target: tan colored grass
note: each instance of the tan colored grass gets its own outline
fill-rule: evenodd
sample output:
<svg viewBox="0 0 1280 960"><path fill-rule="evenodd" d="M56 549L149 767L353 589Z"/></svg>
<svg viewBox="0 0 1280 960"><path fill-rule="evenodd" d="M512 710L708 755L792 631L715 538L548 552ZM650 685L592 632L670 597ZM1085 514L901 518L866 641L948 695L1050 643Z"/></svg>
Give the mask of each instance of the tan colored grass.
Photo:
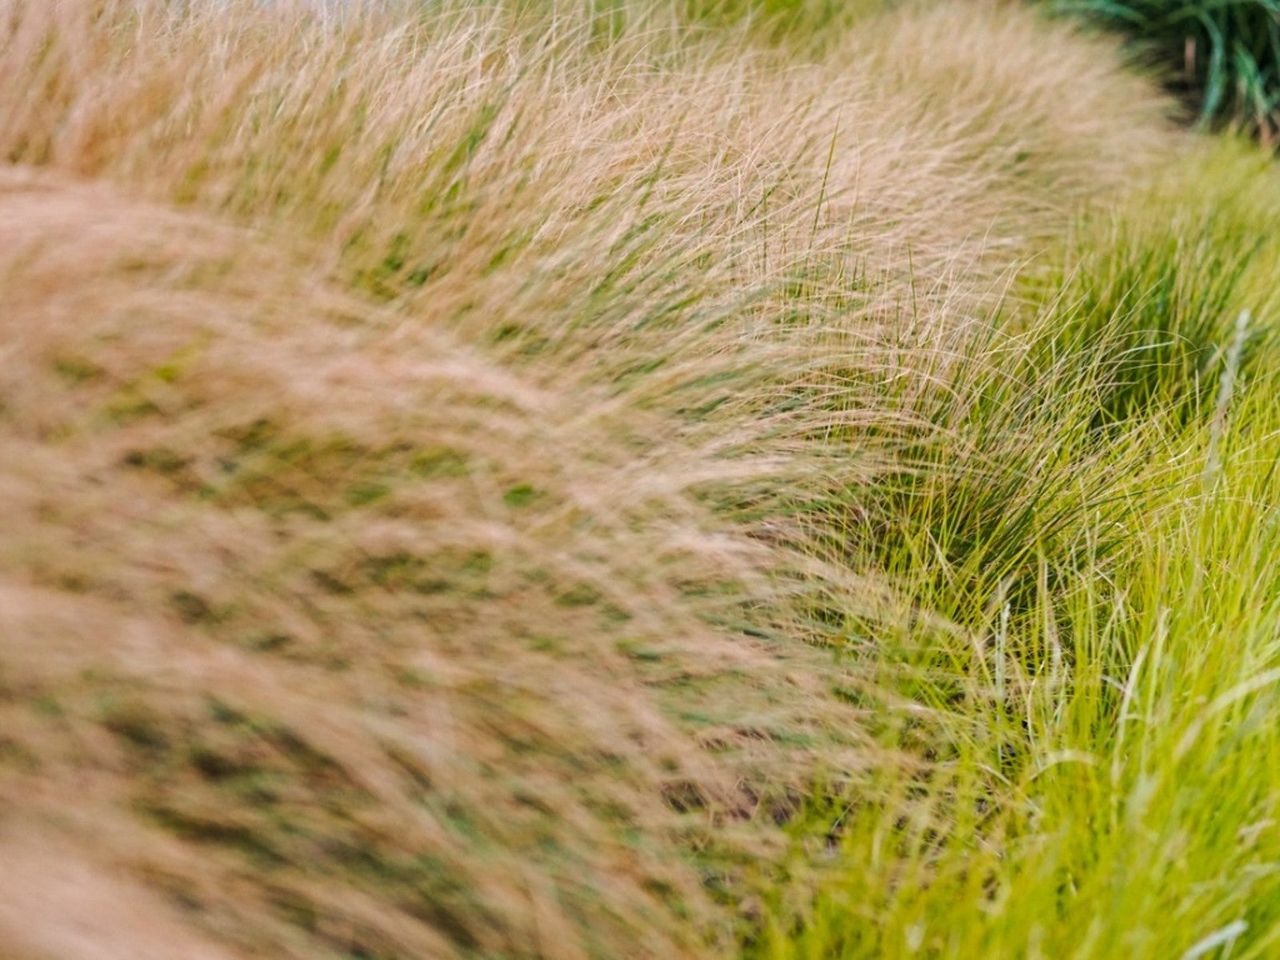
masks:
<svg viewBox="0 0 1280 960"><path fill-rule="evenodd" d="M0 911L12 943L66 957L116 956L127 941L154 952L173 928L210 956L682 956L730 951L752 868L780 843L776 824L821 767L847 777L880 761L836 687L859 682L807 641L823 636L815 605L893 618L893 593L868 572L843 570L810 551L804 498L836 488L847 497L895 455L892 442L832 440L893 429L877 384L938 378L950 342L1000 296L1009 267L1165 145L1160 102L1120 71L1110 48L1043 25L1014 5L981 3L906 10L860 24L820 62L798 62L730 30L695 33L639 2L620 38L568 12L522 21L504 10L458 3L428 17L378 13L319 19L302 5L231 3L180 16L149 0L0 0L0 389L0 694L1 849L15 850L7 882L49 892L46 908ZM66 934L83 909L94 937Z"/></svg>

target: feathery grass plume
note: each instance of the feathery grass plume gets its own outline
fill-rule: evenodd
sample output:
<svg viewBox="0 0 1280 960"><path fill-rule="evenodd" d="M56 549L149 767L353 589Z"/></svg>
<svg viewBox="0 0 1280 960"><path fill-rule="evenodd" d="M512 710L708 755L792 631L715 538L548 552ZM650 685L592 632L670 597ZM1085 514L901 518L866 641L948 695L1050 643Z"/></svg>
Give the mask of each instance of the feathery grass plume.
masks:
<svg viewBox="0 0 1280 960"><path fill-rule="evenodd" d="M1025 706L1041 730L1062 690L1096 691L1132 651L1124 599L1108 578L1156 562L1106 495L1145 492L1140 464L1180 450L1168 398L1183 388L1165 371L1098 431L1095 397L1116 386L1111 323L1062 346L1054 323L1117 316L1127 251L1056 300L1026 292L1016 278L1085 209L1113 200L1184 146L1148 82L1124 72L1114 45L999 2L859 10L822 3L360 4L82 0L0 0L0 495L7 507L0 549L0 856L0 933L19 956L255 956L729 956L763 916L758 884L778 881L790 822L817 783L859 799L849 848L911 828L916 847L894 869L923 879L936 869L935 847L972 825L992 852L1024 827ZM1250 389L1225 427L1232 468L1250 462L1237 433L1266 422ZM1226 716L1250 703L1233 675L1193 691ZM803 866L785 895L808 899L819 871ZM1176 528L1169 495L1140 512ZM1211 735L1187 740L1196 764L1221 745ZM1263 271L1249 266L1239 288L1256 292Z"/></svg>
<svg viewBox="0 0 1280 960"><path fill-rule="evenodd" d="M1236 382L1239 374L1251 320L1250 312L1246 309L1239 312L1231 342L1227 349L1220 379L1219 390L1210 427L1209 449L1206 458L1204 477L1206 488L1211 488L1222 471L1220 447L1230 406L1234 396Z"/></svg>

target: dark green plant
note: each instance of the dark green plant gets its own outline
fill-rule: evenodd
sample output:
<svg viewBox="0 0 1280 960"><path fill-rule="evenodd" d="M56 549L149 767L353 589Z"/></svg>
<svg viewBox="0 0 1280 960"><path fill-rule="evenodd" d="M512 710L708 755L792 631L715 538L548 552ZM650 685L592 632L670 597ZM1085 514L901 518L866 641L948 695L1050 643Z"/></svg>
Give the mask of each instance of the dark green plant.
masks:
<svg viewBox="0 0 1280 960"><path fill-rule="evenodd" d="M1280 0L1050 0L1051 8L1060 13L1081 14L1099 23L1122 29L1169 70L1170 83L1196 105L1201 124L1223 123L1244 128L1273 144L1280 136Z"/></svg>

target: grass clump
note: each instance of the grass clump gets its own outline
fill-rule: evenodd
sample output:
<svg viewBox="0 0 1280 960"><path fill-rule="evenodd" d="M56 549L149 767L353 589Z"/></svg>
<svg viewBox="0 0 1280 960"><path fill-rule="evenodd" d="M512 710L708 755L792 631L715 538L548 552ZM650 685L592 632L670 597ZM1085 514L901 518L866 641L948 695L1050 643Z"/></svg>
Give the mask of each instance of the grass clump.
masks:
<svg viewBox="0 0 1280 960"><path fill-rule="evenodd" d="M1229 145L1186 163L1168 181L1079 236L1046 287L1036 277L1030 320L1010 322L1043 395L1020 385L1009 395L964 394L1011 409L1008 419L984 420L980 433L998 436L1005 452L987 467L995 482L948 485L935 501L918 496L903 501L901 527L918 531L918 540L887 541L900 577L926 608L958 611L951 630L926 629L857 650L885 692L882 742L928 758L908 776L888 776L876 791L831 791L797 833L801 852L821 825L841 853L825 873L817 902L777 903L752 956L1266 956L1277 935L1276 884L1252 857L1272 857L1275 788L1268 764L1278 745L1267 722L1276 679L1272 564L1264 558L1274 533L1274 339L1255 319L1273 311L1274 228L1280 185L1274 171ZM957 576L954 517L971 517L964 542L989 551L970 566L986 576ZM1021 570L998 548L1012 539ZM927 476L948 476L936 463Z"/></svg>
<svg viewBox="0 0 1280 960"><path fill-rule="evenodd" d="M1261 159L1240 144L1205 150L1167 125L1168 103L1110 44L1009 4L666 3L176 4L163 0L0 0L0 493L6 512L0 547L0 937L13 956L661 958L761 955L1169 955L1222 942L1261 957L1274 942L1273 544L1275 183Z"/></svg>
<svg viewBox="0 0 1280 960"><path fill-rule="evenodd" d="M1280 130L1280 5L1272 0L1194 0L1188 4L1166 0L1052 0L1052 7L1060 12L1082 15L1106 26L1130 33L1138 47L1165 70L1172 84L1193 100L1202 123L1228 123L1258 135L1268 144L1274 144Z"/></svg>

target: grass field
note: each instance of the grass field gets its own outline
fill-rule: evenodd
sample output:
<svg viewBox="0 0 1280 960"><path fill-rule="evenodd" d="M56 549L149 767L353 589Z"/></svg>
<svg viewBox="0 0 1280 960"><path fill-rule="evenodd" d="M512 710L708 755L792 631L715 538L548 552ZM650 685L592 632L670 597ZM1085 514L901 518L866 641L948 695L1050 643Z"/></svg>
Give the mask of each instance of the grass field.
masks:
<svg viewBox="0 0 1280 960"><path fill-rule="evenodd" d="M107 0L0 0L0 956L7 960L827 957L1266 958L1280 953L1280 400L1275 278L1280 267L1280 172L1262 147L1180 129L1180 110L1111 38L1000 0L834 3L823 0L578 0L348 4Z"/></svg>

